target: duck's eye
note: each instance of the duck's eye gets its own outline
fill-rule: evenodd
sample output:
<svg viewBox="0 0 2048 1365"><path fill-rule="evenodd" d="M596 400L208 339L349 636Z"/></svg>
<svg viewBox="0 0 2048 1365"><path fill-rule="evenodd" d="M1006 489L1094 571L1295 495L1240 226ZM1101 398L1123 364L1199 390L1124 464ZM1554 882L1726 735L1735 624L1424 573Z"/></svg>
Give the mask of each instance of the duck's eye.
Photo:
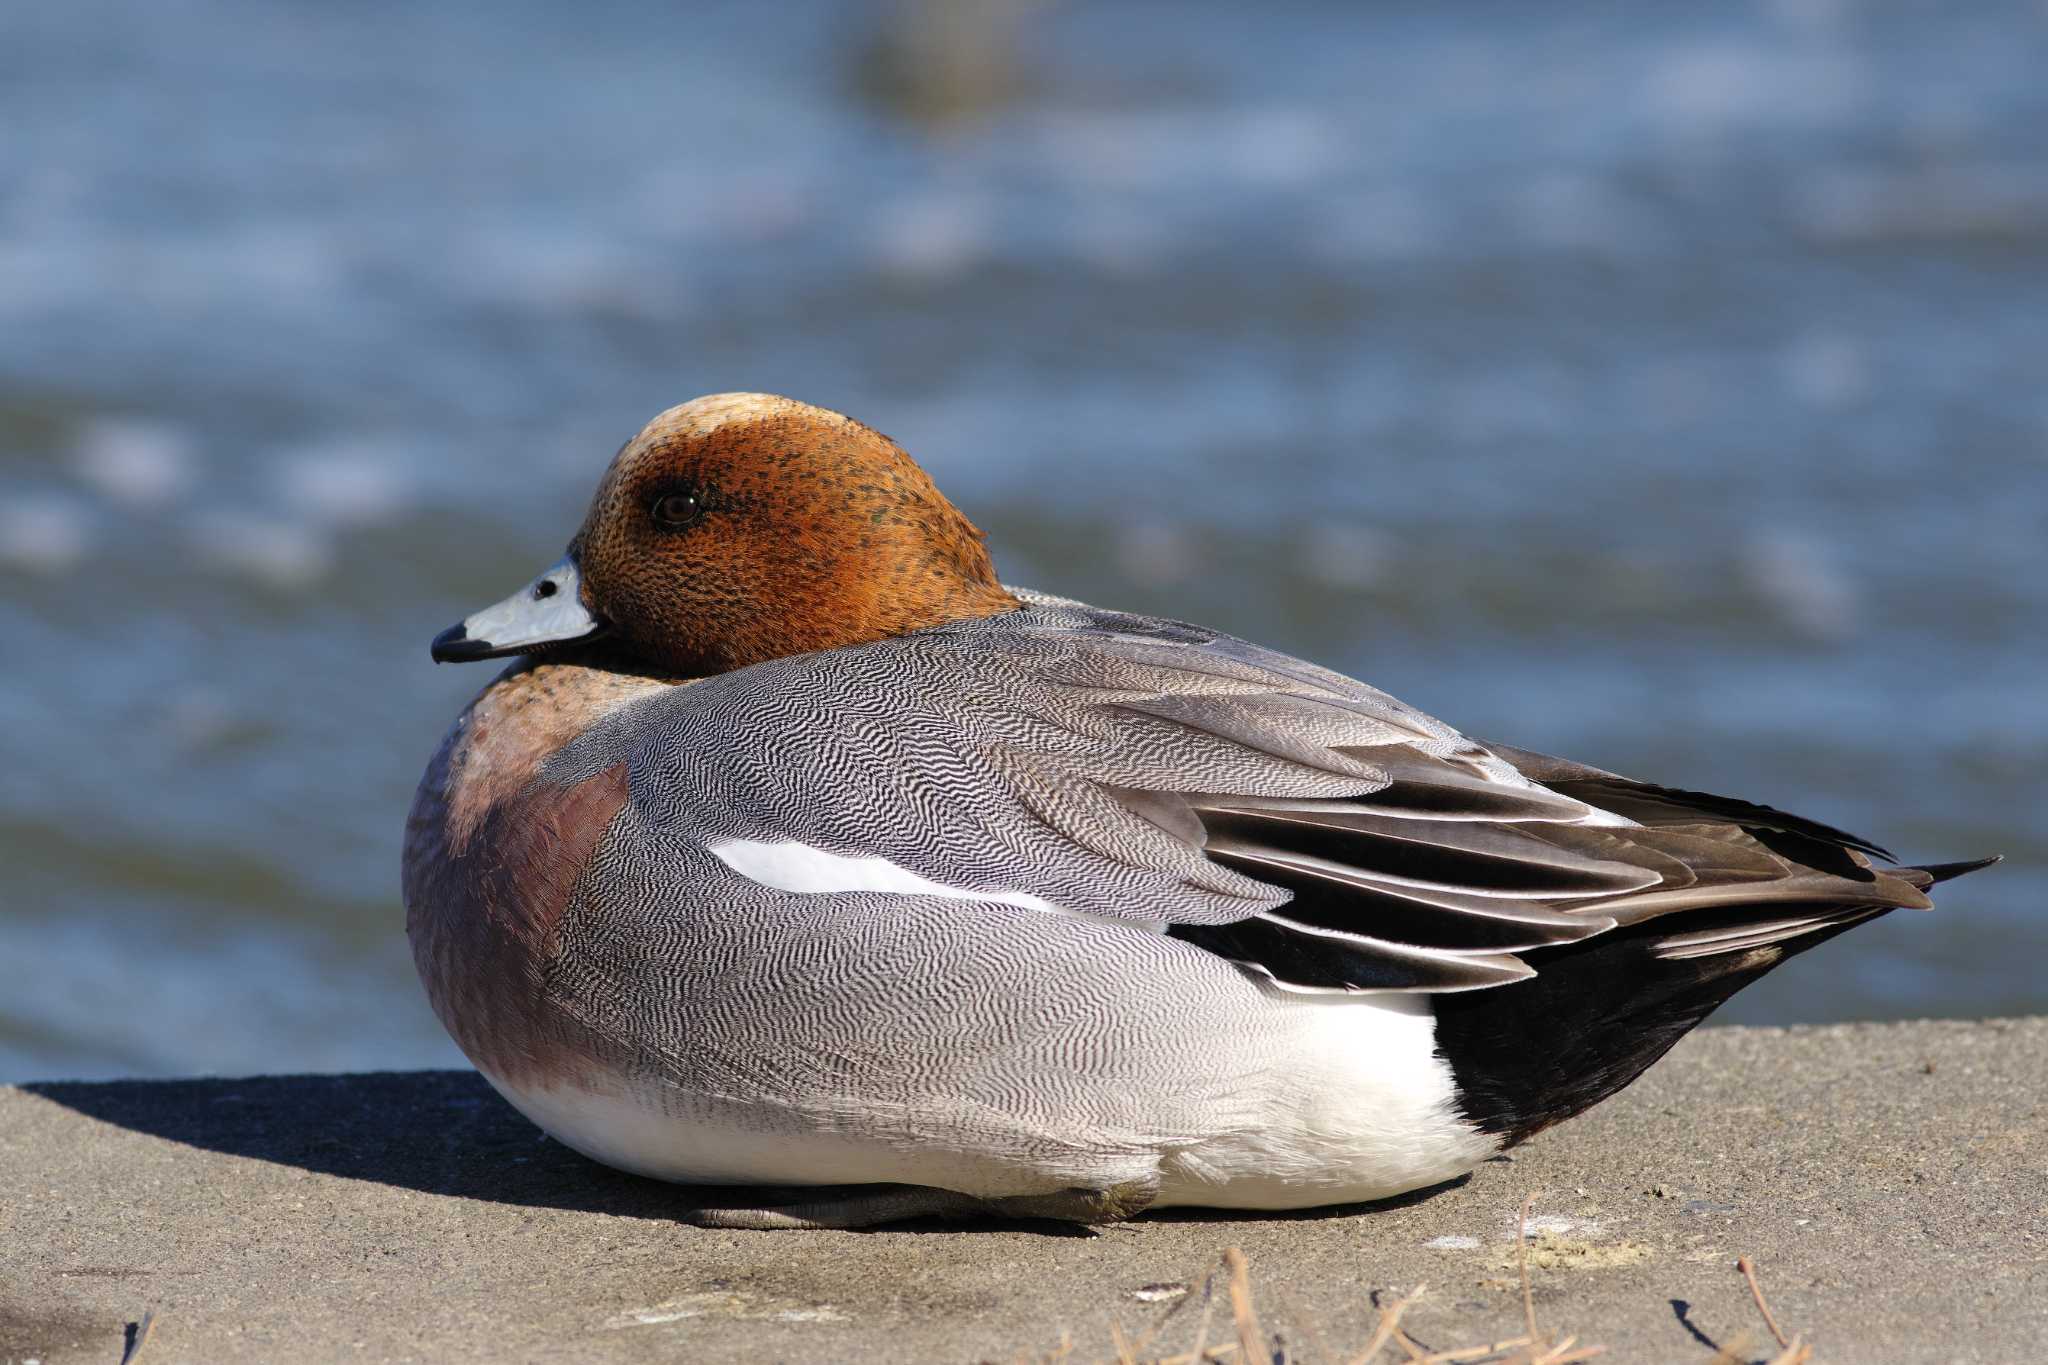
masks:
<svg viewBox="0 0 2048 1365"><path fill-rule="evenodd" d="M666 529L681 529L693 525L703 517L703 502L695 492L672 492L659 496L652 505L651 514L656 524Z"/></svg>

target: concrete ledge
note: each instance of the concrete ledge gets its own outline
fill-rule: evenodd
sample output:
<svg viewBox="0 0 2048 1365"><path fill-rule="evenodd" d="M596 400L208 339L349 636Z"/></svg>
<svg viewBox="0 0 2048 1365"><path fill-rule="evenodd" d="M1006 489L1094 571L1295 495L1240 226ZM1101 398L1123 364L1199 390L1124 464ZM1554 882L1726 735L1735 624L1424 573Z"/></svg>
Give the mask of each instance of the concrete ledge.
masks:
<svg viewBox="0 0 2048 1365"><path fill-rule="evenodd" d="M2007 1361L2036 1358L2048 1340L2048 1018L1698 1033L1618 1100L1437 1192L1362 1212L1248 1219L1167 1214L1082 1237L1017 1225L810 1234L708 1232L668 1221L676 1190L598 1168L541 1137L468 1073L426 1073L25 1086L0 1091L0 1361L114 1362L147 1309L157 1322L137 1365L177 1361L1037 1360L1072 1338L1074 1361L1114 1358L1111 1318L1136 1337L1174 1306L1173 1285L1195 1287L1146 1355L1191 1349L1204 1276L1230 1244L1248 1255L1265 1327L1285 1338L1291 1359L1348 1359L1370 1333L1373 1289L1432 1285L1404 1325L1432 1350L1497 1340L1522 1330L1512 1239L1522 1196L1540 1188L1534 1296L1539 1321L1626 1360L1699 1361L1746 1336L1749 1359L1772 1354L1732 1260L1754 1258L1781 1322L1833 1361ZM1209 1340L1232 1339L1224 1306Z"/></svg>

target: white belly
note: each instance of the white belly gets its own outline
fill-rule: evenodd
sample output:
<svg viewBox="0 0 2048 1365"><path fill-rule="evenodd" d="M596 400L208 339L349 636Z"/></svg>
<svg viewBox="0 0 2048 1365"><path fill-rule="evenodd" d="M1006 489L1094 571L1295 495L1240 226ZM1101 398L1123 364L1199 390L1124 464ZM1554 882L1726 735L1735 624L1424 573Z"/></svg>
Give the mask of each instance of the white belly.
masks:
<svg viewBox="0 0 2048 1365"><path fill-rule="evenodd" d="M642 1176L684 1184L729 1185L823 1185L889 1183L927 1184L976 1193L1025 1193L1056 1187L1039 1184L1000 1188L1005 1174L969 1153L905 1144L862 1133L856 1124L807 1126L741 1106L725 1104L692 1105L680 1112L650 1091L637 1091L614 1078L595 1078L602 1090L566 1085L544 1088L513 1086L485 1072L486 1079L518 1110L556 1140L601 1163Z"/></svg>
<svg viewBox="0 0 2048 1365"><path fill-rule="evenodd" d="M1434 1015L1427 999L1408 996L1350 997L1298 996L1277 1002L1295 1013L1294 1059L1257 1108L1263 1121L1215 1134L1202 1143L1170 1153L1161 1162L1162 1193L1154 1205L1281 1209L1384 1198L1455 1178L1498 1150L1498 1142L1457 1117L1451 1069L1434 1051Z"/></svg>
<svg viewBox="0 0 2048 1365"><path fill-rule="evenodd" d="M991 1136L985 1120L954 1134L939 1116L911 1123L923 1135L906 1140L902 1122L867 1122L843 1112L816 1123L728 1101L694 1103L636 1088L622 1077L591 1077L592 1086L516 1087L484 1073L505 1098L551 1136L597 1161L644 1176L687 1184L835 1185L885 1182L930 1185L989 1197L1158 1179L1157 1205L1284 1209L1382 1198L1454 1178L1497 1150L1497 1142L1455 1117L1450 1070L1434 1053L1434 1019L1426 1000L1295 995L1273 1001L1287 1023L1282 1065L1270 1066L1250 1086L1213 1107L1213 1120L1189 1131L1075 1132L1070 1152L1048 1152L1042 1142L1009 1144Z"/></svg>

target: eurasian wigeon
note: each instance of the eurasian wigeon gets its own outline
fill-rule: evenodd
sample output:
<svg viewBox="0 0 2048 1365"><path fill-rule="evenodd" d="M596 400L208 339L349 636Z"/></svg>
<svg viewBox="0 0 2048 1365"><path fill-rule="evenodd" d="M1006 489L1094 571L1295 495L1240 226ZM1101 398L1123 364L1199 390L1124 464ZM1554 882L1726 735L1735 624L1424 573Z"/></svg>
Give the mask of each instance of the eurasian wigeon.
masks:
<svg viewBox="0 0 2048 1365"><path fill-rule="evenodd" d="M1370 1200L1436 1184L1619 1091L1731 994L1789 956L1896 907L1927 908L1927 887L1983 863L1901 868L1869 841L1756 803L1667 788L1469 737L1367 685L1215 631L1004 587L971 524L890 439L842 415L778 397L729 393L665 411L617 454L564 558L514 595L435 639L439 661L524 655L465 709L428 767L409 819L403 865L409 934L432 1007L487 1080L546 1132L605 1164L681 1183L866 1187L785 1207L695 1211L698 1221L741 1227L852 1226L917 1215L1010 1214L1100 1222L1171 1204L1274 1210Z"/></svg>

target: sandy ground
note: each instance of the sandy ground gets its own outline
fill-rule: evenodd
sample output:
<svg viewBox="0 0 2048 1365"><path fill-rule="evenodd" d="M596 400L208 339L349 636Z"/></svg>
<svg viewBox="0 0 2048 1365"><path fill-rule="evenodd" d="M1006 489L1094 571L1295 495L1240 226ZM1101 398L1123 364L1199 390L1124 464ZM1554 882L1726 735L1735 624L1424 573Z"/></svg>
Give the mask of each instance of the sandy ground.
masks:
<svg viewBox="0 0 2048 1365"><path fill-rule="evenodd" d="M1262 1321L1292 1361L1351 1360L1392 1292L1430 1285L1404 1323L1426 1350L1509 1338L1522 1330L1514 1237L1523 1196L1537 1190L1532 1259L1535 1310L1542 1329L1610 1347L1604 1360L1706 1361L1722 1346L1748 1361L1775 1354L1733 1260L1753 1258L1780 1322L1834 1362L2034 1360L2048 1354L2048 1018L1699 1033L1620 1099L1423 1198L1311 1216L1242 1218L1163 1214L1087 1236L1030 1225L920 1225L861 1234L699 1231L665 1216L686 1197L673 1188L605 1171L543 1138L466 1073L428 1073L39 1085L0 1092L0 1362L117 1362L153 1313L136 1365L178 1361L986 1361L1115 1359L1113 1322L1151 1357L1191 1350L1199 1330L1205 1280L1227 1246L1243 1249ZM1219 1275L1210 1342L1234 1339Z"/></svg>

